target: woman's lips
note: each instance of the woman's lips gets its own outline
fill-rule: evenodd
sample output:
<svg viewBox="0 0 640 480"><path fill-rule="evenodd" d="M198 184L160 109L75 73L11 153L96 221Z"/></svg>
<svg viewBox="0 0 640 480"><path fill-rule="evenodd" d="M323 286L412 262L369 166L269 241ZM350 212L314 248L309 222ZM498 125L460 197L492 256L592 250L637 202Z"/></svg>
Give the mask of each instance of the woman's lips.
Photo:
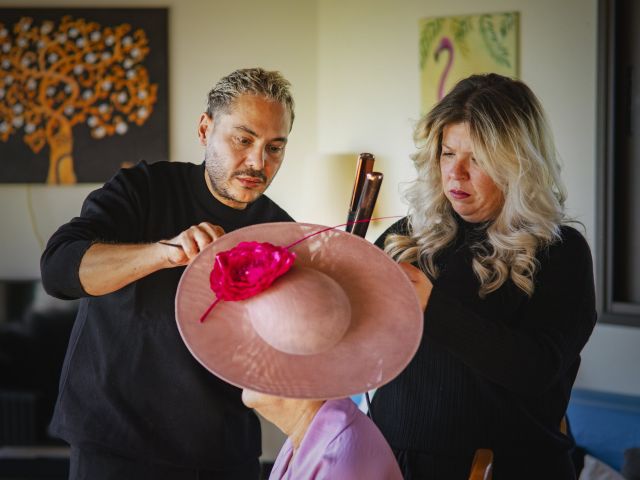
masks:
<svg viewBox="0 0 640 480"><path fill-rule="evenodd" d="M467 198L471 195L461 190L460 190L453 189L449 191L451 196L455 199L461 200Z"/></svg>

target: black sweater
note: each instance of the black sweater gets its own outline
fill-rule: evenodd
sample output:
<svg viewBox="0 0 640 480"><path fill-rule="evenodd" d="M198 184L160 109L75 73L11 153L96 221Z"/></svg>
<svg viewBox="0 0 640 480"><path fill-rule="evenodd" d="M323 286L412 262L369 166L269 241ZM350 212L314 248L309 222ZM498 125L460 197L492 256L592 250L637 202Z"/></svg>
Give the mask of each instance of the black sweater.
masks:
<svg viewBox="0 0 640 480"><path fill-rule="evenodd" d="M171 238L190 226L205 221L222 226L228 232L251 224L292 220L290 216L264 195L244 210L235 210L217 201L208 191L204 178L204 164L158 162L150 165L142 163L133 168L121 171L103 187L91 193L83 205L81 215L60 228L50 239L41 259L41 271L45 289L54 296L65 299L82 298L62 371L59 396L50 430L71 444L100 447L130 457L187 467L229 472L225 478L240 478L250 461L253 469L261 452L259 423L255 414L242 404L239 391L208 372L192 357L180 337L174 316L174 301L177 285L184 267L160 270L113 293L93 298L84 292L79 280L79 265L84 253L93 242L141 243Z"/></svg>
<svg viewBox="0 0 640 480"><path fill-rule="evenodd" d="M480 447L494 450L494 479L552 478L556 479L573 478L568 454L573 442L559 431L580 362L579 354L591 334L596 318L592 261L587 242L574 228L561 227L562 240L539 252L534 294L530 299L509 280L498 290L481 299L478 294L479 282L471 267L472 253L470 246L486 239L482 225L469 224L458 218L459 231L456 240L435 259L440 271L438 278L432 280L434 287L424 315L425 326L423 338L417 354L402 374L375 394L372 407L373 418L395 451L407 478L468 479L473 452ZM377 242L380 247L390 232L407 232L406 218L392 226Z"/></svg>

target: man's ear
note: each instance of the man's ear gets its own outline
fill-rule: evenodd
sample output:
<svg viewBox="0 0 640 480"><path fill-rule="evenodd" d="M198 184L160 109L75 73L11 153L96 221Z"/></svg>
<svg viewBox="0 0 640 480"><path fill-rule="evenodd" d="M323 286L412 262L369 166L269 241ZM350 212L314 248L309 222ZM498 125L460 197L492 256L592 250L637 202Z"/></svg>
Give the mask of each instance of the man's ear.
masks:
<svg viewBox="0 0 640 480"><path fill-rule="evenodd" d="M213 122L214 122L213 118L209 116L206 112L201 114L198 125L198 137L202 146L206 146L208 137L213 127Z"/></svg>

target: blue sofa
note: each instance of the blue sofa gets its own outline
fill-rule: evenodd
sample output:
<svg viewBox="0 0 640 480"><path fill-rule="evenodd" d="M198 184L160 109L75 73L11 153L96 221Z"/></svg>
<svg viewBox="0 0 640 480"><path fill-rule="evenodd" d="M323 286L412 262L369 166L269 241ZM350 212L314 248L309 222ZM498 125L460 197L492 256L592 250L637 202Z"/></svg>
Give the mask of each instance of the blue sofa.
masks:
<svg viewBox="0 0 640 480"><path fill-rule="evenodd" d="M581 389L573 389L567 413L571 430L578 446L584 448L586 452L619 471L622 467L624 450L634 447L640 447L640 396L625 395Z"/></svg>

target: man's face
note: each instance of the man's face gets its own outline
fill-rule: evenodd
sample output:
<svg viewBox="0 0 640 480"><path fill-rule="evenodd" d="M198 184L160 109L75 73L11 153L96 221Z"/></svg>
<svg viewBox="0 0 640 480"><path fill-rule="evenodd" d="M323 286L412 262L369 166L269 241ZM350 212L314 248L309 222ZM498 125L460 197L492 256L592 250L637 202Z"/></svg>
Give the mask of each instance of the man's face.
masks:
<svg viewBox="0 0 640 480"><path fill-rule="evenodd" d="M201 116L198 132L201 144L205 146L205 161L207 185L216 199L233 208L243 209L261 195L271 183L283 160L288 136L291 124L291 116L285 105L257 96L244 94L239 96L229 108L229 112L219 112L212 118L205 114Z"/></svg>

